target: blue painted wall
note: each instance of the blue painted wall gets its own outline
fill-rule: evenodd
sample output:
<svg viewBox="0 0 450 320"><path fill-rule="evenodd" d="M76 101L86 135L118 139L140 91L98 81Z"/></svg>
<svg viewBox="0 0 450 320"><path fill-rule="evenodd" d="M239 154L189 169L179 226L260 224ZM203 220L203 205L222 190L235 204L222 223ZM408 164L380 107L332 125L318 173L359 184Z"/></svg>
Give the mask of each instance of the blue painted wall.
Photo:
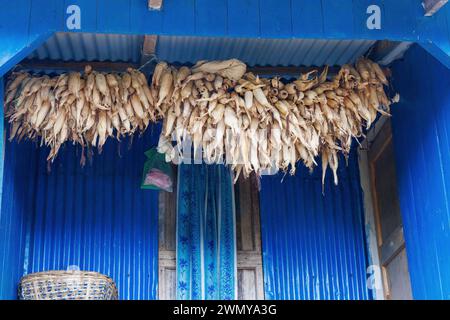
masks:
<svg viewBox="0 0 450 320"><path fill-rule="evenodd" d="M101 155L95 154L92 163L83 168L79 166L80 150L73 146L65 146L53 165L51 172L47 172L46 158L48 150L39 148L31 143L6 143L6 157L2 207L0 219L0 299L16 299L17 283L22 275L33 272L66 268L71 265L77 265L83 270L97 271L112 277L117 283L120 299L157 299L158 251L158 192L140 189L142 170L145 159L144 151L157 142L159 128L148 129L142 138L135 137L130 150L128 141L124 140L119 144L113 141L107 143Z"/></svg>
<svg viewBox="0 0 450 320"><path fill-rule="evenodd" d="M321 170L317 169L312 175L303 165L299 165L296 176L285 176L283 183L281 174L262 178L260 198L265 295L267 299L286 299L327 300L368 299L372 297L366 285L366 252L361 193L356 155L352 154L347 168L345 164L345 160L341 159L339 174L339 186L334 186L329 171L325 186L325 196L322 195Z"/></svg>
<svg viewBox="0 0 450 320"><path fill-rule="evenodd" d="M0 210L0 297L9 298L14 298L16 285L15 282L21 271L21 261L22 256L19 251L22 245L22 218L14 214L10 211L11 205L9 202L3 202L1 197L2 210ZM3 177L4 161L4 147L3 128L4 124L2 120L0 124L1 129L0 150L0 165ZM3 120L4 87L3 78L0 78L0 112ZM12 175L8 174L2 179L0 179L0 184L11 183L13 179ZM9 192L2 187L1 194ZM8 173L8 169L4 172Z"/></svg>
<svg viewBox="0 0 450 320"><path fill-rule="evenodd" d="M418 42L450 67L450 40L449 31L450 8L448 4L432 17L425 17L421 1L400 0L253 0L164 0L162 11L149 10L147 0L72 0L68 1L56 0L17 0L1 2L0 7L0 75L4 74L46 40L53 32L81 32L119 34L143 34L265 38L352 39L383 39ZM366 20L371 16L370 5L377 5L381 11L381 29L368 29ZM80 29L74 29L65 22L72 17L71 5L80 8Z"/></svg>
<svg viewBox="0 0 450 320"><path fill-rule="evenodd" d="M401 93L401 103L393 106L393 134L396 154L397 170L397 182L403 219L405 239L414 299L450 299L450 159L450 71L418 46L414 46L407 54L404 60L395 64L393 70L395 90Z"/></svg>

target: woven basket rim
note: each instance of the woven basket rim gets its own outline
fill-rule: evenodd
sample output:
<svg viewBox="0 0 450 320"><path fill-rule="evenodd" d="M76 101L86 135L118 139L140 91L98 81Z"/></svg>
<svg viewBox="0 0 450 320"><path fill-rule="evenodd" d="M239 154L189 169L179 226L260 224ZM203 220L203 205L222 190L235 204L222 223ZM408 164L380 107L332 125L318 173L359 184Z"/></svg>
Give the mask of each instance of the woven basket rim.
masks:
<svg viewBox="0 0 450 320"><path fill-rule="evenodd" d="M81 300L118 300L118 292L117 287L112 278L98 272L93 271L71 270L51 270L27 274L21 278L18 290L19 297L24 300L64 300L68 299Z"/></svg>
<svg viewBox="0 0 450 320"><path fill-rule="evenodd" d="M95 271L67 270L51 270L49 271L44 271L32 273L23 276L20 282L34 279L43 278L68 278L80 276L80 277L91 278L102 279L113 282L112 278L108 276Z"/></svg>

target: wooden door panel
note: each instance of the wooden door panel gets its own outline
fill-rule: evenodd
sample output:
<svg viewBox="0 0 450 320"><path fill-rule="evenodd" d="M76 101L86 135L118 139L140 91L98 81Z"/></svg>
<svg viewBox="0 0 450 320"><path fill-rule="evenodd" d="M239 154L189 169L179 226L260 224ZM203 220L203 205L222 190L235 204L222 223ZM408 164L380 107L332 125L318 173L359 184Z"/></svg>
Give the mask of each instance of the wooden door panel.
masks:
<svg viewBox="0 0 450 320"><path fill-rule="evenodd" d="M384 147L378 156L373 162L373 169L375 173L373 178L375 182L375 187L377 196L377 206L380 217L379 218L381 226L381 239L388 238L393 233L396 228L402 224L401 214L397 191L395 161L394 149L391 137L388 142Z"/></svg>
<svg viewBox="0 0 450 320"><path fill-rule="evenodd" d="M405 247L386 265L386 273L389 280L389 290L388 294L390 299L395 300L411 300L412 298L407 259Z"/></svg>
<svg viewBox="0 0 450 320"><path fill-rule="evenodd" d="M238 296L238 300L264 299L263 274L262 265L259 202L259 194L255 177L253 175L250 179L244 179L240 178L235 187L236 225ZM174 186L174 193L160 192L159 203L159 299L163 300L168 299L172 300L176 298L176 193L176 186Z"/></svg>
<svg viewBox="0 0 450 320"><path fill-rule="evenodd" d="M160 191L159 196L159 271L158 288L159 300L176 300L176 218L177 172L174 166L174 183L173 192L171 193Z"/></svg>
<svg viewBox="0 0 450 320"><path fill-rule="evenodd" d="M252 175L246 180L241 176L235 186L236 216L237 252L238 286L238 300L260 300L264 299L263 277L262 270L262 257L261 242L260 223L259 194L256 175Z"/></svg>
<svg viewBox="0 0 450 320"><path fill-rule="evenodd" d="M371 174L371 180L375 218L377 222L377 233L378 251L381 263L385 295L386 299L412 299L409 273L408 269L402 223L401 212L397 191L394 147L392 141L392 132L391 123L388 119L381 130L372 143L368 154Z"/></svg>
<svg viewBox="0 0 450 320"><path fill-rule="evenodd" d="M168 266L166 267L160 267L159 276L159 300L176 300L176 269L172 266Z"/></svg>

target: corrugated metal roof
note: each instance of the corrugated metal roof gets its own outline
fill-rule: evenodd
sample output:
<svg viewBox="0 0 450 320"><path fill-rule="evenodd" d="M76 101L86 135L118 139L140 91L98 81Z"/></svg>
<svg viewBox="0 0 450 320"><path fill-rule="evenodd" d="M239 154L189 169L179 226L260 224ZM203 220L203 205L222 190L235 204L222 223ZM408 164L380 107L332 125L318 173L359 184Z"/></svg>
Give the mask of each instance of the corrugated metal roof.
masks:
<svg viewBox="0 0 450 320"><path fill-rule="evenodd" d="M366 284L366 253L363 216L357 158L354 153L350 156L348 168L345 164L345 160L341 157L339 172L339 186L334 185L329 170L325 185L324 195L322 195L321 170L317 167L312 176L304 165L299 164L296 175L283 177L281 173L274 176L263 176L261 183L260 201L265 293L267 299L332 300L348 300L371 299L371 294Z"/></svg>
<svg viewBox="0 0 450 320"><path fill-rule="evenodd" d="M144 37L136 35L97 34L85 33L56 33L27 58L59 60L68 61L83 61L81 60L91 61L95 60L100 61L122 61L139 63L141 55L141 49Z"/></svg>
<svg viewBox="0 0 450 320"><path fill-rule="evenodd" d="M17 299L17 285L21 276L28 273L52 270L65 270L73 264L84 270L100 272L109 276L117 283L120 299L156 299L158 278L158 191L140 189L143 165L146 159L143 152L157 143L159 130L149 128L143 137L134 139L132 147L126 139L120 143L121 155L116 141L107 142L101 155L94 154L93 164L80 168L80 149L70 144L65 144L52 167L52 172L46 172L48 148L41 148L30 142L6 142L3 204L0 216L0 299Z"/></svg>
<svg viewBox="0 0 450 320"><path fill-rule="evenodd" d="M258 65L263 66L297 66L302 65L306 66L337 65L353 62L373 45L375 41L354 40L350 41L296 39L248 39L226 38L199 37L158 36L157 58L170 62L191 63L200 60L214 60L234 58L240 59L250 66Z"/></svg>
<svg viewBox="0 0 450 320"><path fill-rule="evenodd" d="M238 38L191 37L173 36L159 36L156 49L156 55L159 59L174 63L194 63L200 60L213 60L233 58L241 59L250 66L286 66L341 65L345 63L353 62L373 45L375 41L356 40L348 41L326 40L291 39L260 39ZM123 61L139 63L144 36L77 33L57 33L32 54L28 58L70 61L92 60L105 61Z"/></svg>

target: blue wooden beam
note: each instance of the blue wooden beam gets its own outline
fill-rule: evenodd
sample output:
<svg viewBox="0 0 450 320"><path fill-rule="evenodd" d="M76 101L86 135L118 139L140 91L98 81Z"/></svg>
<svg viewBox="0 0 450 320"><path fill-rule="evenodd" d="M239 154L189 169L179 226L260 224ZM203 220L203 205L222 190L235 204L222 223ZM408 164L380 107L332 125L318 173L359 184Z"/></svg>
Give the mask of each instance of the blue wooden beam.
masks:
<svg viewBox="0 0 450 320"><path fill-rule="evenodd" d="M436 58L448 68L450 69L450 27L448 23L450 22L450 6L447 5L443 7L431 17L423 17L417 27L417 31L418 37L417 42L426 50Z"/></svg>
<svg viewBox="0 0 450 320"><path fill-rule="evenodd" d="M46 41L53 33L44 33L46 34L36 35L32 38L24 36L16 35L4 38L0 42L0 76L2 76L12 68L23 59L25 58Z"/></svg>
<svg viewBox="0 0 450 320"><path fill-rule="evenodd" d="M431 16L434 14L444 6L448 1L449 0L423 0L423 4L425 11L425 15L427 16Z"/></svg>
<svg viewBox="0 0 450 320"><path fill-rule="evenodd" d="M4 75L8 70L38 47L60 27L62 27L62 20L58 25L58 20L62 19L62 1L52 0L16 0L14 1L2 1L0 7L0 76Z"/></svg>
<svg viewBox="0 0 450 320"><path fill-rule="evenodd" d="M5 151L4 144L5 139L4 120L4 82L3 77L0 77L0 212L2 212L1 210L2 206L3 188L3 179L4 159L4 149Z"/></svg>
<svg viewBox="0 0 450 320"><path fill-rule="evenodd" d="M148 0L17 0L2 2L0 8L0 75L4 74L17 62L28 54L54 32L76 32L99 33L173 35L268 38L313 38L346 40L357 39L407 41L420 43L448 66L447 58L450 54L449 13L450 6L446 5L432 17L425 17L421 1L401 0L294 0L165 0L161 11L148 10Z"/></svg>

